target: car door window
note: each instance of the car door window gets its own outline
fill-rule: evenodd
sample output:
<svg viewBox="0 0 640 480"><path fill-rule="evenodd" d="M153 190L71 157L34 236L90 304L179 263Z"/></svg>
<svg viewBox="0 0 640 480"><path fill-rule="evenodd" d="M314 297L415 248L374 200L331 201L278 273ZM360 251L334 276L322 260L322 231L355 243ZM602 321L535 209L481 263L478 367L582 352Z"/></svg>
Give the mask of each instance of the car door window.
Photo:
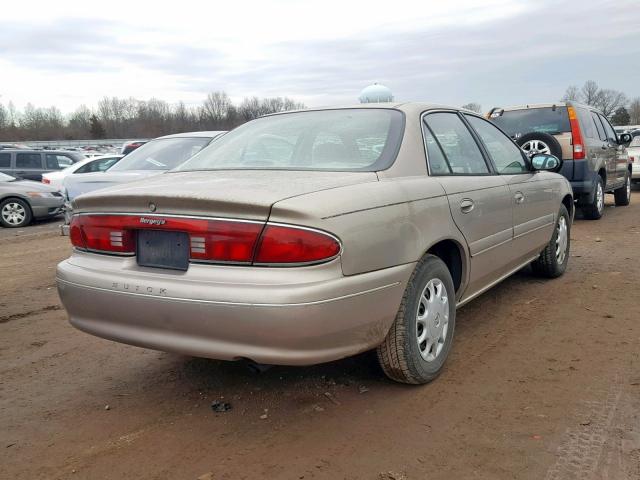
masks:
<svg viewBox="0 0 640 480"><path fill-rule="evenodd" d="M425 123L431 131L441 148L447 161L451 174L456 175L475 175L490 174L489 169L479 148L471 133L456 113L432 113L425 117Z"/></svg>
<svg viewBox="0 0 640 480"><path fill-rule="evenodd" d="M610 124L606 118L601 115L599 115L605 130L606 138L608 140L613 143L617 143L617 136L613 128Z"/></svg>
<svg viewBox="0 0 640 480"><path fill-rule="evenodd" d="M427 154L429 166L429 170L432 175L444 175L451 174L452 172L444 155L438 143L428 127L425 126L424 133L425 131L425 141L427 149Z"/></svg>
<svg viewBox="0 0 640 480"><path fill-rule="evenodd" d="M9 153L0 153L0 168L10 168L11 158L11 154Z"/></svg>
<svg viewBox="0 0 640 480"><path fill-rule="evenodd" d="M46 154L46 168L52 170L58 170L66 168L70 166L74 163L72 159L66 155L56 154Z"/></svg>
<svg viewBox="0 0 640 480"><path fill-rule="evenodd" d="M42 169L42 161L40 153L18 153L16 157L16 169Z"/></svg>
<svg viewBox="0 0 640 480"><path fill-rule="evenodd" d="M602 140L606 140L606 135L600 119L596 113L595 112L591 112L592 119L598 133L598 137Z"/></svg>
<svg viewBox="0 0 640 480"><path fill-rule="evenodd" d="M498 173L503 174L514 174L528 172L529 170L521 150L513 141L492 124L485 120L472 115L464 115L481 139L494 163Z"/></svg>
<svg viewBox="0 0 640 480"><path fill-rule="evenodd" d="M574 107L574 109L577 113L582 131L583 134L586 138L595 139L597 138L597 134L596 129L594 123L591 119L590 111L580 107Z"/></svg>

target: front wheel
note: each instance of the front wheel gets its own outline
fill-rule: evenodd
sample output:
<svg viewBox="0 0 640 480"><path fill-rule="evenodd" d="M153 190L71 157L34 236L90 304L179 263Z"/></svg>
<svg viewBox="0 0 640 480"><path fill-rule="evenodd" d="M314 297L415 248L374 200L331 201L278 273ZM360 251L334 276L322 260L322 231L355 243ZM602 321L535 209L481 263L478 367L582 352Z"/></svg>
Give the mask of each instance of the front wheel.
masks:
<svg viewBox="0 0 640 480"><path fill-rule="evenodd" d="M31 222L32 218L31 210L27 202L18 198L10 198L0 202L0 224L5 227L10 228L17 228L25 226Z"/></svg>
<svg viewBox="0 0 640 480"><path fill-rule="evenodd" d="M571 226L569 213L564 205L562 205L559 212L558 217L553 234L549 242L538 258L531 263L534 273L549 278L555 278L561 276L565 271L568 263L570 248L570 230Z"/></svg>
<svg viewBox="0 0 640 480"><path fill-rule="evenodd" d="M391 379L402 383L415 384L424 384L436 378L439 374L451 349L455 325L456 306L455 289L451 275L443 260L433 255L426 255L417 265L408 283L396 318L384 341L377 349L377 356L384 373Z"/></svg>
<svg viewBox="0 0 640 480"><path fill-rule="evenodd" d="M631 198L631 179L628 173L625 176L625 181L624 186L614 190L615 204L617 206L625 206L629 205Z"/></svg>

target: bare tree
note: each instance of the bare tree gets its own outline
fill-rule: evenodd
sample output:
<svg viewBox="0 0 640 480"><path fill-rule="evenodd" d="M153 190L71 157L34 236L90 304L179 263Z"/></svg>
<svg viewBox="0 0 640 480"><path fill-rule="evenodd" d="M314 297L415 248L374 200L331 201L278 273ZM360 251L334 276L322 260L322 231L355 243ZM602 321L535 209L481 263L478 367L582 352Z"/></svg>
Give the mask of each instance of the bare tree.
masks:
<svg viewBox="0 0 640 480"><path fill-rule="evenodd" d="M476 112L477 113L481 113L482 108L480 104L476 102L469 102L471 103L464 104L461 108Z"/></svg>
<svg viewBox="0 0 640 480"><path fill-rule="evenodd" d="M208 94L202 106L202 115L203 119L210 121L213 127L219 128L224 123L228 116L228 111L232 104L228 96L225 92L217 91Z"/></svg>
<svg viewBox="0 0 640 480"><path fill-rule="evenodd" d="M596 82L592 80L587 80L583 86L580 91L581 101L586 104L591 106L595 106L596 102L598 101L600 89Z"/></svg>
<svg viewBox="0 0 640 480"><path fill-rule="evenodd" d="M565 92L565 93L561 99L561 101L565 102L570 101L581 101L581 97L580 90L577 86L573 85L570 85Z"/></svg>
<svg viewBox="0 0 640 480"><path fill-rule="evenodd" d="M628 100L625 94L619 91L611 89L601 89L598 93L596 100L592 105L598 108L606 117L610 117L617 109L626 105Z"/></svg>

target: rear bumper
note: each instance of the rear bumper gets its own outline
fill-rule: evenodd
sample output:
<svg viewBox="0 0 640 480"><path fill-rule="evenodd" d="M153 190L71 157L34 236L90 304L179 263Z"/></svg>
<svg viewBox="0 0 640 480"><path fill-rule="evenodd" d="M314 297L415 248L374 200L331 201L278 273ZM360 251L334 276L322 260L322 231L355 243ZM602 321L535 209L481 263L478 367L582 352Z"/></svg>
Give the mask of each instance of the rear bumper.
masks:
<svg viewBox="0 0 640 480"><path fill-rule="evenodd" d="M342 276L339 260L321 266L285 269L204 265L192 264L187 272L175 272L137 267L134 258L107 257L88 253L75 253L73 257L59 264L57 272L58 291L72 324L82 330L97 336L128 344L189 355L227 360L247 358L260 363L302 365L325 362L345 357L370 349L382 342L395 317L407 281L415 265L411 264L348 277Z"/></svg>

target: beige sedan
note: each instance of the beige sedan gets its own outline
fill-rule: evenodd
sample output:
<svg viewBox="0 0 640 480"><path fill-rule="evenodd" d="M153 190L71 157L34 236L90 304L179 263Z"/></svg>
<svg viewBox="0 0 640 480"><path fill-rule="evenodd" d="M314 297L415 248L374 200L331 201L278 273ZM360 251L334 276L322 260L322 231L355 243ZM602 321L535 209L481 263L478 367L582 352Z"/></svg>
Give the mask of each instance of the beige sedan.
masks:
<svg viewBox="0 0 640 480"><path fill-rule="evenodd" d="M80 196L74 202L70 236L75 252L58 266L56 283L72 324L82 330L107 339L155 349L226 360L248 359L257 363L303 365L330 361L375 348L382 368L391 379L408 383L425 383L439 375L452 346L457 308L530 263L541 276L558 277L567 267L573 208L571 186L557 171L562 162L552 155L535 155L530 161L498 127L471 112L417 103L405 103L308 110L266 116L243 125L201 151L178 169L149 179Z"/></svg>

